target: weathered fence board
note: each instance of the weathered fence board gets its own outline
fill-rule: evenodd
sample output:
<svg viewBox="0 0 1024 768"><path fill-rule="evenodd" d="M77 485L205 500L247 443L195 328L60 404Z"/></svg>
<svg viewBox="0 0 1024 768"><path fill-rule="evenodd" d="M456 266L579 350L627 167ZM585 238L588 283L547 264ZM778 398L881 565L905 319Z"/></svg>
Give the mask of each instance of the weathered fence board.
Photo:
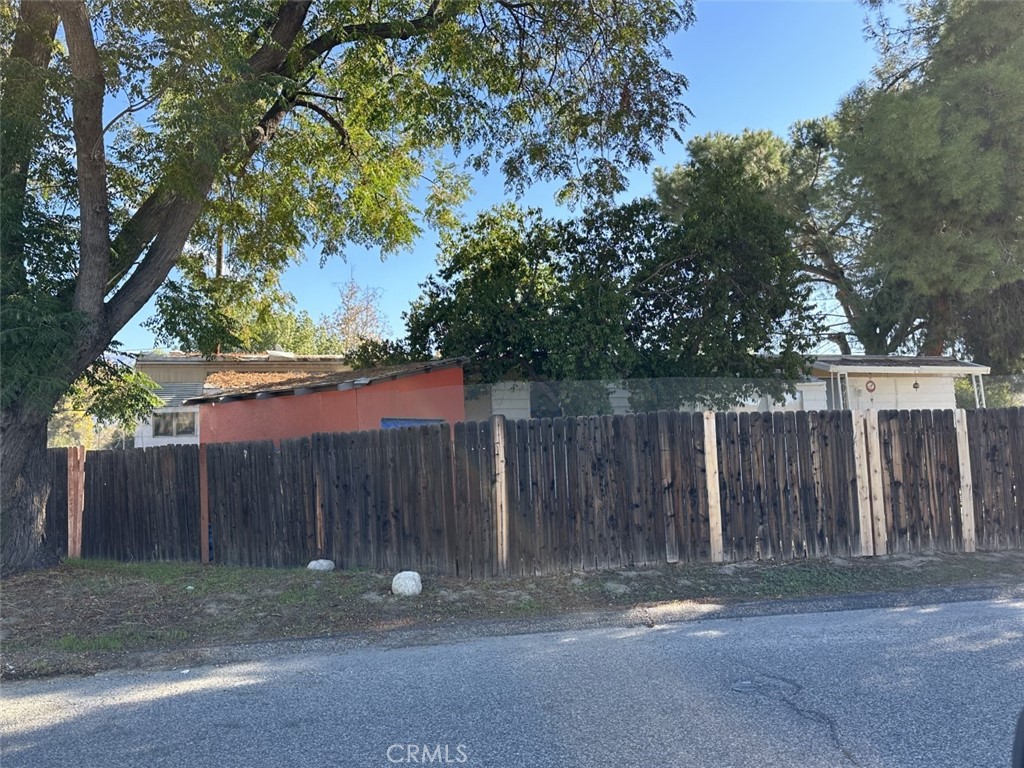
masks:
<svg viewBox="0 0 1024 768"><path fill-rule="evenodd" d="M199 504L198 445L176 445L127 451L91 451L86 454L84 507L82 517L82 556L128 560L168 560L191 561L199 559Z"/></svg>
<svg viewBox="0 0 1024 768"><path fill-rule="evenodd" d="M963 547L963 536L959 497L960 480L954 415L952 411L899 411L887 410L878 412L879 438L881 445L883 498L885 506L888 547L888 552L961 551Z"/></svg>
<svg viewBox="0 0 1024 768"><path fill-rule="evenodd" d="M69 452L76 450L72 448L55 448L47 450L47 461L50 480L50 491L47 500L45 518L45 537L48 544L61 556L68 556L69 510L71 506L69 498Z"/></svg>
<svg viewBox="0 0 1024 768"><path fill-rule="evenodd" d="M716 419L723 535L727 559L818 557L826 555L856 555L861 553L860 524L856 509L854 434L851 412L718 413Z"/></svg>
<svg viewBox="0 0 1024 768"><path fill-rule="evenodd" d="M973 475L974 512L976 524L976 543L980 549L999 549L1024 548L1024 408L968 411L967 416L971 468Z"/></svg>
<svg viewBox="0 0 1024 768"><path fill-rule="evenodd" d="M392 570L414 569L429 573L457 573L460 543L456 526L456 506L469 517L477 507L457 503L455 485L465 489L469 498L469 465L455 459L448 426L433 425L413 428L313 435L310 472L320 508L309 519L323 519L327 554L340 568L362 568ZM460 428L457 439L466 433Z"/></svg>

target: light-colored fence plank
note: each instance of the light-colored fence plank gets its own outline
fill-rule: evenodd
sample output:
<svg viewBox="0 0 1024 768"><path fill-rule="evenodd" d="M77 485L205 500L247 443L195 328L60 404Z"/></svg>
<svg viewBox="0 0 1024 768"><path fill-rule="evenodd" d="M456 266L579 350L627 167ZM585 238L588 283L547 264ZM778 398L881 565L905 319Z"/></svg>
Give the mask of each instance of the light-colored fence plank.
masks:
<svg viewBox="0 0 1024 768"><path fill-rule="evenodd" d="M968 438L967 412L963 409L956 409L955 416L956 438L960 483L960 513L962 522L963 542L963 548L965 552L976 552L976 531L975 520L973 479Z"/></svg>
<svg viewBox="0 0 1024 768"><path fill-rule="evenodd" d="M509 525L506 444L506 418L499 415L491 418L494 475L493 486L493 507L495 519L494 527L496 539L495 545L497 550L497 570L499 575L507 575L509 571Z"/></svg>
<svg viewBox="0 0 1024 768"><path fill-rule="evenodd" d="M875 543L873 530L872 493L869 468L866 417L865 413L855 410L852 414L853 422L857 514L860 524L860 556L870 556L875 554Z"/></svg>
<svg viewBox="0 0 1024 768"><path fill-rule="evenodd" d="M714 562L724 562L724 555L722 528L722 514L719 479L718 462L718 454L715 413L706 411L703 415L704 429L704 447L709 515L711 559Z"/></svg>
<svg viewBox="0 0 1024 768"><path fill-rule="evenodd" d="M878 414L876 410L869 410L864 412L868 468L868 481L870 489L874 543L873 549L875 555L882 555L887 554L887 526L884 502L881 451L881 446L879 437Z"/></svg>

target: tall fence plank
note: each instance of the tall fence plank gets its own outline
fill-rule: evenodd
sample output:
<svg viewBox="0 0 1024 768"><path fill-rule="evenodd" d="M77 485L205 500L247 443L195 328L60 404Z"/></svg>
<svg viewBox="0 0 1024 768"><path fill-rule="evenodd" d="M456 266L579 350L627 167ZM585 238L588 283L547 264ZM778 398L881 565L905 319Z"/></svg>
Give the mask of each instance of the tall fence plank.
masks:
<svg viewBox="0 0 1024 768"><path fill-rule="evenodd" d="M815 557L827 555L854 555L862 552L861 518L857 511L857 462L852 414L847 412L719 413L716 418L723 537L729 559Z"/></svg>

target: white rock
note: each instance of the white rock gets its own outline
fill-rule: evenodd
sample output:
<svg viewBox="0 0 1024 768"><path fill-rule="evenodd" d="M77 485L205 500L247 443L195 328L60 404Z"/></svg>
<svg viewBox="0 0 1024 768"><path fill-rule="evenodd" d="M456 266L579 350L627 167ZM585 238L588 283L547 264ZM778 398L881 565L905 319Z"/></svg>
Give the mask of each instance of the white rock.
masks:
<svg viewBox="0 0 1024 768"><path fill-rule="evenodd" d="M420 594L422 590L422 584L420 575L414 571L404 571L395 575L392 581L392 591L395 595L404 596L414 596Z"/></svg>
<svg viewBox="0 0 1024 768"><path fill-rule="evenodd" d="M321 571L329 571L334 570L335 566L332 560L322 559L310 561L307 567L308 570Z"/></svg>

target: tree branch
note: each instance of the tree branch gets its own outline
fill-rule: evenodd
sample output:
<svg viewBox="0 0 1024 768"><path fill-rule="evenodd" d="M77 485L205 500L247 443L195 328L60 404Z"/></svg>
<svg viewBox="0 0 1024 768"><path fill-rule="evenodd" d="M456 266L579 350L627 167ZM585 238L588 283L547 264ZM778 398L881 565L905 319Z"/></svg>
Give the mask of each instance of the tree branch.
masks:
<svg viewBox="0 0 1024 768"><path fill-rule="evenodd" d="M434 1L424 15L413 19L379 22L369 22L349 24L326 32L313 40L304 47L299 58L300 69L304 69L308 64L342 44L355 41L372 39L381 40L407 40L433 31L455 15L439 10L438 3Z"/></svg>
<svg viewBox="0 0 1024 768"><path fill-rule="evenodd" d="M79 193L79 211L81 230L79 268L73 304L75 310L95 320L102 311L110 263L109 206L102 115L105 90L105 81L87 10L82 0L60 0L58 7L67 42L71 67L74 78L72 107Z"/></svg>
<svg viewBox="0 0 1024 768"><path fill-rule="evenodd" d="M160 190L154 192L135 216L138 229L128 235L133 238L131 246L144 248L152 239L152 243L141 262L125 283L107 302L107 321L111 328L118 329L135 315L164 281L177 261L191 231L202 210L217 173L217 166L213 164L198 167L195 186L190 194ZM283 100L266 112L246 141L247 160L274 135L290 109L291 104ZM130 269L130 262L124 273Z"/></svg>
<svg viewBox="0 0 1024 768"><path fill-rule="evenodd" d="M113 264L106 288L109 293L130 272L133 266L160 230L165 216L171 216L178 206L189 206L191 198L160 185L155 189L124 225L112 244ZM302 28L312 0L287 0L282 6L271 31L271 40L249 58L246 77L251 80L278 71L285 66L288 52ZM257 134L261 127L257 127L247 140L248 157L268 138ZM210 188L200 181L197 185L205 197ZM228 152L228 142L224 141L220 157ZM215 169L209 174L211 187L215 174ZM199 179L205 178L204 169L199 169ZM115 301L113 296L108 303Z"/></svg>
<svg viewBox="0 0 1024 768"><path fill-rule="evenodd" d="M312 111L320 116L339 134L342 139L343 145L350 153L354 155L352 151L349 134L343 123L336 117L322 107L312 102L307 101L303 99L297 99L293 102L295 107L301 107Z"/></svg>
<svg viewBox="0 0 1024 768"><path fill-rule="evenodd" d="M196 168L195 188L190 196L159 186L124 226L112 245L117 261L108 284L110 290L130 272L137 259L149 245L149 250L128 279L107 302L108 325L116 330L131 318L166 278L178 257L216 177L217 166ZM289 52L303 26L311 0L288 0L281 8L271 34L271 40L253 55L248 62L246 78L252 80L267 74L282 74L295 79L317 59L343 43L366 39L406 39L432 31L449 18L433 2L425 15L413 20L346 25L318 37L303 47L297 56L289 57ZM297 99L295 95L281 99L263 115L246 139L245 151L237 162L247 162L257 150L271 139ZM219 154L219 162L225 158L231 147L231 139L224 139Z"/></svg>
<svg viewBox="0 0 1024 768"><path fill-rule="evenodd" d="M277 19L271 32L270 39L249 59L248 68L254 77L278 70L284 63L299 32L303 28L312 0L286 0L279 11Z"/></svg>

